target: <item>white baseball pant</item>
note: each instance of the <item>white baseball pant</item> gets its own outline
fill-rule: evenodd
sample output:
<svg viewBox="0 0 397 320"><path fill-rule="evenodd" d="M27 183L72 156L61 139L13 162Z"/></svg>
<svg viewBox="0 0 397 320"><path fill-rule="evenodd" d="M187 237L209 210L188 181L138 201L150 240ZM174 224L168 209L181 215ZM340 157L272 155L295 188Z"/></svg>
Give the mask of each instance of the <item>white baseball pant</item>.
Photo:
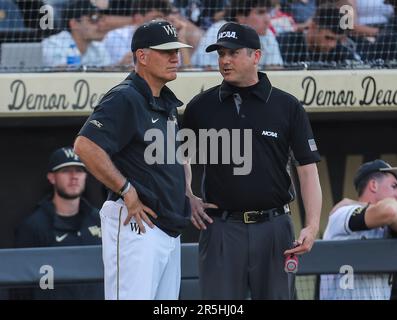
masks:
<svg viewBox="0 0 397 320"><path fill-rule="evenodd" d="M133 218L125 227L123 224L127 216L127 209L123 202L120 198L117 202L107 200L100 211L102 232L102 245L104 269L105 295L105 300L116 300L120 299L131 300L163 300L178 299L180 287L181 275L180 248L180 237L175 238L168 235L156 226L152 229L144 223L146 232L142 233Z"/></svg>

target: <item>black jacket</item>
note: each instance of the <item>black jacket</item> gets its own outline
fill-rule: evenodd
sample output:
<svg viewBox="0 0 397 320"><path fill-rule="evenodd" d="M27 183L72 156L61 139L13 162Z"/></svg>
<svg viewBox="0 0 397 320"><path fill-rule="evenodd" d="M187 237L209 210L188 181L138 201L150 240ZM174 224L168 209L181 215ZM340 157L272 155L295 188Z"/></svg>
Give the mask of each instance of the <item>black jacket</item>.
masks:
<svg viewBox="0 0 397 320"><path fill-rule="evenodd" d="M53 202L51 201L51 197L47 197L37 205L34 211L17 229L15 239L16 247L42 247L65 246L96 245L101 244L100 221L98 209L91 206L85 199L81 199L79 212L74 218L63 218L56 214Z"/></svg>
<svg viewBox="0 0 397 320"><path fill-rule="evenodd" d="M15 246L20 248L33 247L78 246L85 245L97 245L101 244L101 235L99 211L93 207L85 200L81 198L79 214L71 218L63 218L56 214L54 205L50 196L38 204L33 213L16 229ZM11 299L44 299L48 300L69 299L104 299L103 283L87 283L59 284L55 282L52 290L44 290L40 289L38 284L33 287L27 288L20 288L11 290L10 295Z"/></svg>

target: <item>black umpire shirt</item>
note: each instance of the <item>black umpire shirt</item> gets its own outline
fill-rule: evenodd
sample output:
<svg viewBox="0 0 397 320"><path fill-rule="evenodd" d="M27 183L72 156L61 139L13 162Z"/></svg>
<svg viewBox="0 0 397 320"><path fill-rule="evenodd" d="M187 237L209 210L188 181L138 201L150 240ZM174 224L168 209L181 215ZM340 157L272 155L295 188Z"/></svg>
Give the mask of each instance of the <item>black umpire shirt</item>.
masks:
<svg viewBox="0 0 397 320"><path fill-rule="evenodd" d="M169 235L174 237L178 236L190 220L190 206L185 194L185 178L183 166L176 161L173 163L164 159L163 163L157 163L151 164L146 161L144 156L146 148L156 139L145 141L144 137L146 132L151 129L156 129L164 136L164 150L155 150L161 153L162 158L166 158L168 145L167 140L167 123L168 119L177 129L176 117L177 113L176 108L182 105L169 88L163 87L159 98L153 97L151 90L145 80L135 73L131 73L126 80L112 89L105 95L86 122L79 134L88 138L108 153L117 168L131 183L135 188L143 204L149 207L158 215L158 219L152 219L153 223ZM114 193L110 192L109 199L117 199ZM178 149L178 145L173 134L172 141Z"/></svg>
<svg viewBox="0 0 397 320"><path fill-rule="evenodd" d="M284 206L293 199L290 176L287 171L287 165L292 151L295 159L300 166L316 162L320 159L306 112L298 100L291 95L279 89L273 87L265 74L259 73L259 83L246 88L235 87L223 81L221 85L216 86L194 97L185 110L183 124L184 128L190 128L197 133L199 129L207 129L214 128L218 130L225 128L229 129L252 129L252 171L247 175L234 175L235 164L206 164L204 172L202 193L205 201L216 204L219 208L237 211L267 209ZM236 92L240 97L238 103L240 108L238 113L235 100ZM239 140L242 141L243 132ZM241 147L241 154L245 150Z"/></svg>

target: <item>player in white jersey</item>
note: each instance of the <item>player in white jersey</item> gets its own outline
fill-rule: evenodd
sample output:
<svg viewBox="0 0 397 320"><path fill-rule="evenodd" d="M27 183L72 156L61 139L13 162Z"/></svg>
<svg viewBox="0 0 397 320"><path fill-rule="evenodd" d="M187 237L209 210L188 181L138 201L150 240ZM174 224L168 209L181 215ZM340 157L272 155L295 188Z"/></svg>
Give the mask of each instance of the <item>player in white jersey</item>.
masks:
<svg viewBox="0 0 397 320"><path fill-rule="evenodd" d="M346 199L337 204L331 212L323 239L328 240L378 239L388 237L391 232L397 231L397 168L393 168L387 163L379 159L363 164L358 170L354 180L354 184L359 196L358 201ZM391 289L389 282L389 274L354 274L354 288L342 288L339 281L343 275L338 274L334 275L321 275L320 300L389 300Z"/></svg>

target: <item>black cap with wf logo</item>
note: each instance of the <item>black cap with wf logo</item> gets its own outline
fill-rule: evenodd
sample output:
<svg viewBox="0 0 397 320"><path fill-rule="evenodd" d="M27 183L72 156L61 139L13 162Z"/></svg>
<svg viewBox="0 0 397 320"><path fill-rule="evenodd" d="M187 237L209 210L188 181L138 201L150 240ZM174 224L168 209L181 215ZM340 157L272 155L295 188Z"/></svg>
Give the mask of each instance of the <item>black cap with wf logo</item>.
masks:
<svg viewBox="0 0 397 320"><path fill-rule="evenodd" d="M48 169L49 172L53 172L65 167L70 166L80 166L85 168L84 164L77 155L76 155L71 147L64 147L56 150L52 153L49 160Z"/></svg>
<svg viewBox="0 0 397 320"><path fill-rule="evenodd" d="M160 20L154 20L140 26L135 32L132 39L131 45L131 49L133 52L139 49L148 48L159 50L169 50L183 48L191 48L191 46L180 42L178 40L176 28L173 25L166 21Z"/></svg>

